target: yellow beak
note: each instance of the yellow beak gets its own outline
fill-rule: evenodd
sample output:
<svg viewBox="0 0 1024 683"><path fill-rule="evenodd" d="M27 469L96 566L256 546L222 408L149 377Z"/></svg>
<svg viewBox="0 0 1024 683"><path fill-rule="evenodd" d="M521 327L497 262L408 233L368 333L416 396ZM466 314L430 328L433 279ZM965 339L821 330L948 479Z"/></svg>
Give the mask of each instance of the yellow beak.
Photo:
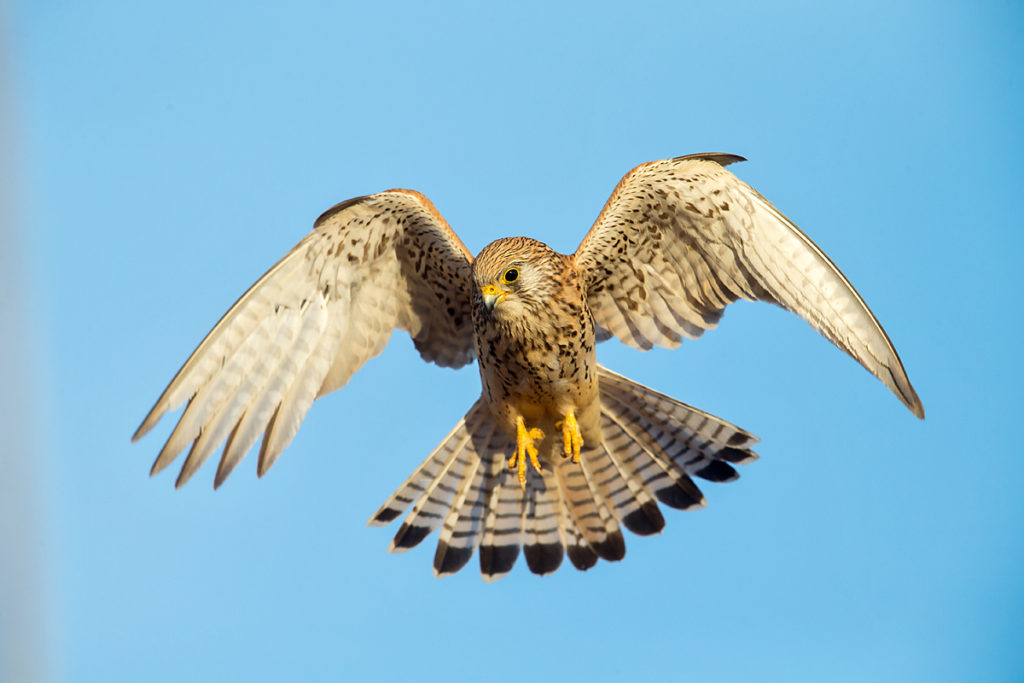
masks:
<svg viewBox="0 0 1024 683"><path fill-rule="evenodd" d="M500 289L495 285L492 284L481 287L481 292L484 303L487 309L491 310L507 296L507 292Z"/></svg>

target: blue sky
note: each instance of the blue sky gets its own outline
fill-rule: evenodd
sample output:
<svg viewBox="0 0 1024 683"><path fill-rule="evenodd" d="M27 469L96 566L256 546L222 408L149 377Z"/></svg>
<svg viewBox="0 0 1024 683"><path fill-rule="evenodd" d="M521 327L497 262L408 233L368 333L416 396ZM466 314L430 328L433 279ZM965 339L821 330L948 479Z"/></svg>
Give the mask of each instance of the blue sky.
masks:
<svg viewBox="0 0 1024 683"><path fill-rule="evenodd" d="M28 404L35 416L12 426L35 447L19 511L37 530L35 586L44 606L43 657L54 680L703 680L1000 681L1024 677L1024 505L1020 446L1021 229L1024 12L1018 3L787 3L479 4L387 3L21 2L8 6L6 48L22 282L10 291L28 319L6 338L30 344ZM659 538L628 537L625 561L538 579L521 566L500 583L483 584L472 563L453 579L432 577L433 538L404 556L384 552L395 529L367 529L365 521L461 416L480 391L475 367L455 372L424 365L402 333L344 389L316 403L291 447L262 481L250 456L217 493L210 464L178 492L171 472L146 476L171 422L135 445L128 438L176 369L233 300L306 232L322 210L343 199L397 186L427 193L474 253L500 235L529 234L565 252L574 249L623 172L643 161L701 151L733 152L751 160L732 168L802 227L842 268L888 330L929 413L921 423L873 378L795 317L765 305L737 304L716 331L677 350L639 353L610 341L598 350L605 365L747 428L764 440L737 483L704 486L710 506L696 513L666 511L667 527ZM398 416L404 427L384 430L384 415Z"/></svg>

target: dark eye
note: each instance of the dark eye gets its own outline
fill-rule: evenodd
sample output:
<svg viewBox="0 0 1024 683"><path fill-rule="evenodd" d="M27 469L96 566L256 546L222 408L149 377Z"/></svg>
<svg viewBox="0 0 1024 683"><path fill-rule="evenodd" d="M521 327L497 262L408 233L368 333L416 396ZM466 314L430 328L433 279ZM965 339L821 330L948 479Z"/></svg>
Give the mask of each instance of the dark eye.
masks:
<svg viewBox="0 0 1024 683"><path fill-rule="evenodd" d="M504 274L503 278L506 283L510 283L516 281L519 276L519 271L514 268L509 268Z"/></svg>

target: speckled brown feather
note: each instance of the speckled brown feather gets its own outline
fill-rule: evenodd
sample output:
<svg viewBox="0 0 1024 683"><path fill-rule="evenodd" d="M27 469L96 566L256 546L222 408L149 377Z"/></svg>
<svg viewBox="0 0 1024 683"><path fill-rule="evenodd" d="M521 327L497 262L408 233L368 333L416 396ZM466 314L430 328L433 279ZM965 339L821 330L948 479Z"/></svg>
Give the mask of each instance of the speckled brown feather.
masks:
<svg viewBox="0 0 1024 683"><path fill-rule="evenodd" d="M382 351L395 327L408 330L423 358L443 366L460 367L473 359L470 282L472 257L432 204L417 192L394 190L344 201L320 215L310 233L259 280L226 313L175 376L132 438L140 438L167 412L188 401L188 406L153 465L153 474L165 468L190 441L193 445L176 484L182 486L224 440L228 440L214 483L220 485L263 432L257 473L264 474L291 440L314 399L343 386L364 362Z"/></svg>
<svg viewBox="0 0 1024 683"><path fill-rule="evenodd" d="M518 237L496 240L481 251L473 266L474 295L472 308L476 350L483 388L483 394L500 425L514 438L518 415L547 434L541 451L544 455L560 437L555 425L571 410L576 411L585 442L597 445L601 439L599 424L600 408L597 389L594 325L583 291L583 278L571 259L532 239ZM519 280L511 286L508 298L492 310L486 308L479 293L482 286L499 281L502 273L514 266L520 270Z"/></svg>
<svg viewBox="0 0 1024 683"><path fill-rule="evenodd" d="M573 257L585 279L587 298L598 325L634 348L676 347L684 336L694 338L716 326L726 306L739 299L758 300L777 304L796 313L887 385L916 416L924 418L924 409L890 340L859 294L823 251L762 196L723 167L743 158L724 154L700 154L646 163L633 168L619 183Z"/></svg>

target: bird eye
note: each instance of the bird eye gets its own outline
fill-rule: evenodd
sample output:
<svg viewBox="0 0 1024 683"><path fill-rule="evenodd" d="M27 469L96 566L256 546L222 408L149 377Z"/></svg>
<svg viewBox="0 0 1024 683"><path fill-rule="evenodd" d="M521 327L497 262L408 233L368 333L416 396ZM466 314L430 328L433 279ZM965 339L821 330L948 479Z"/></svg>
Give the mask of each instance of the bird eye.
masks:
<svg viewBox="0 0 1024 683"><path fill-rule="evenodd" d="M516 281L519 276L519 271L514 268L510 268L504 273L503 278L506 283L510 283Z"/></svg>

